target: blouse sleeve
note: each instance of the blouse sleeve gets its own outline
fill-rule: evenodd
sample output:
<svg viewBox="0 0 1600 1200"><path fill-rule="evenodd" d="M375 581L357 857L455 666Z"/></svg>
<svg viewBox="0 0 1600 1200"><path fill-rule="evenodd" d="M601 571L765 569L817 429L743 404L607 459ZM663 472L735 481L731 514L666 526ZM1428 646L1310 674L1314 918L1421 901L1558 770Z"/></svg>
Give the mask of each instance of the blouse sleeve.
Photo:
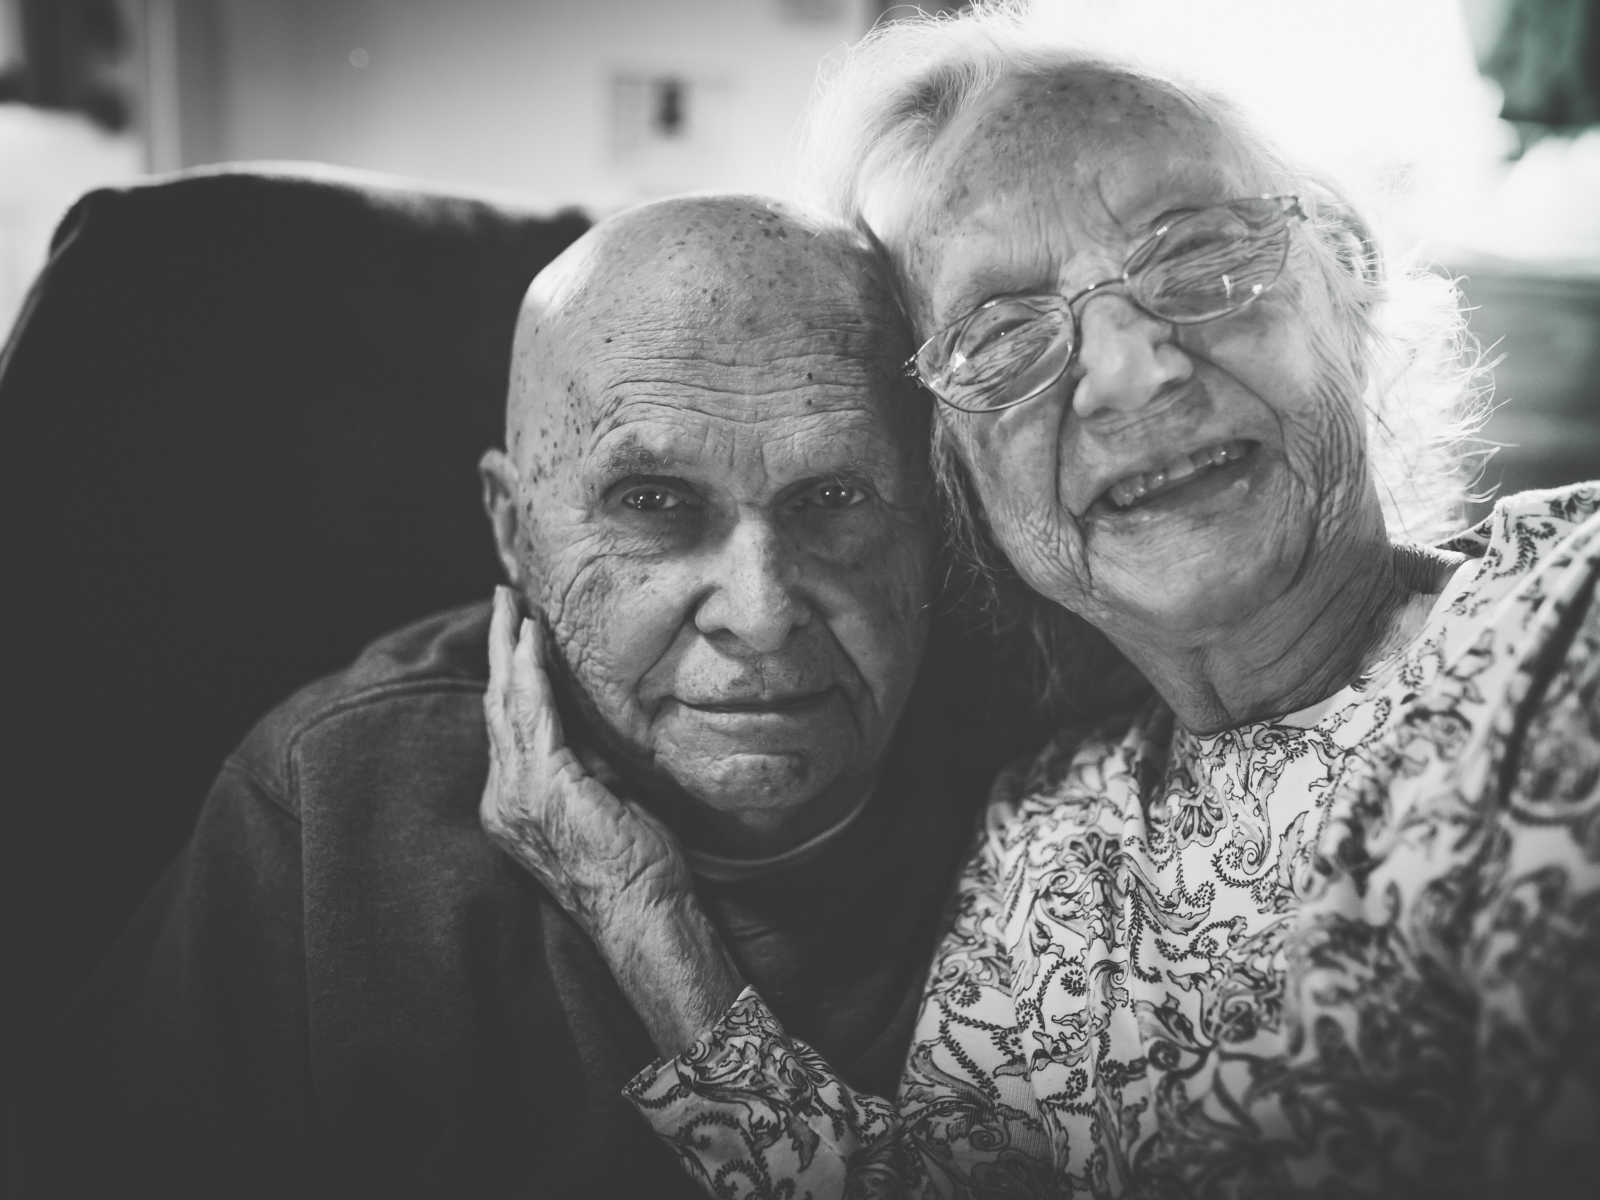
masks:
<svg viewBox="0 0 1600 1200"><path fill-rule="evenodd" d="M788 1036L754 991L746 988L715 1027L682 1054L648 1067L626 1088L630 1100L708 1195L726 1197L1052 1195L1050 1146L1026 1072L1002 927L1006 805L992 803L981 840L958 885L950 925L935 955L896 1103L852 1089L811 1046Z"/></svg>
<svg viewBox="0 0 1600 1200"><path fill-rule="evenodd" d="M1584 585L1563 597L1551 596L1545 617L1567 628L1551 641L1544 671L1530 670L1523 718L1515 723L1483 862L1482 883L1465 948L1465 965L1478 1000L1479 1124L1484 1131L1488 1173L1497 1185L1529 1195L1588 1195L1600 1170L1600 949L1600 611L1593 599L1595 569Z"/></svg>

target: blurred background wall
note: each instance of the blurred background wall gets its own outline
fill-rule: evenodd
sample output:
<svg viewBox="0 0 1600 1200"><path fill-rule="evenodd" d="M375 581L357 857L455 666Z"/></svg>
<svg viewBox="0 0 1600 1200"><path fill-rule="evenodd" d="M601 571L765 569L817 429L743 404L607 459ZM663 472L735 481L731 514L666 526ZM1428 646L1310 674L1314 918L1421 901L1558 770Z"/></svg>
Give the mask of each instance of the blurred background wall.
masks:
<svg viewBox="0 0 1600 1200"><path fill-rule="evenodd" d="M145 6L172 60L160 83L166 112L153 150L159 168L238 158L308 158L398 172L461 185L506 188L557 204L609 207L680 189L779 186L787 134L808 94L819 58L869 25L869 0L448 0L155 0Z"/></svg>
<svg viewBox="0 0 1600 1200"><path fill-rule="evenodd" d="M50 226L73 196L92 184L208 163L255 159L315 160L398 173L452 187L508 190L534 202L602 211L649 197L694 188L779 190L792 129L822 56L863 32L878 14L878 0L276 0L0 0L0 70L10 70L12 104L0 103L0 317L3 328L42 257Z"/></svg>
<svg viewBox="0 0 1600 1200"><path fill-rule="evenodd" d="M596 215L648 197L695 188L789 191L788 156L818 65L880 19L917 8L878 0L0 0L0 332L9 327L63 209L86 188L208 163L258 159L315 160L391 172L453 188L501 190L549 207L577 205ZM1351 183L1400 248L1465 279L1476 334L1502 359L1492 438L1510 443L1486 478L1510 486L1600 473L1600 126L1600 3L1578 0L1043 0L1068 37L1127 50L1227 87L1261 112L1274 132Z"/></svg>

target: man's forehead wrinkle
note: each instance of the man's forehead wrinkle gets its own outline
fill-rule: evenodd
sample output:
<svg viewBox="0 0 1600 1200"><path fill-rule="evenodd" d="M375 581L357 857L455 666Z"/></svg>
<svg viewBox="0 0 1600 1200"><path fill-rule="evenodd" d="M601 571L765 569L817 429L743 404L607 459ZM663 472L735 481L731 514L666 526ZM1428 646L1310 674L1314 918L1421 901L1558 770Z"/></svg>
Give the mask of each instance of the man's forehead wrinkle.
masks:
<svg viewBox="0 0 1600 1200"><path fill-rule="evenodd" d="M856 394L894 378L897 365L909 351L909 340L898 325L853 312L845 320L790 312L780 328L763 328L747 334L726 325L686 329L676 323L655 329L632 328L606 345L594 346L585 376L597 400L597 419L605 422L618 407L645 397L739 395L765 397L810 390L812 402L830 402L838 390Z"/></svg>
<svg viewBox="0 0 1600 1200"><path fill-rule="evenodd" d="M791 263L751 271L715 266L698 267L694 271L661 273L629 281L631 291L611 295L592 309L585 324L568 324L586 343L626 347L640 343L667 350L705 344L734 343L751 339L815 340L830 330L863 331L877 337L894 329L892 294L887 285L823 269L817 263Z"/></svg>
<svg viewBox="0 0 1600 1200"><path fill-rule="evenodd" d="M873 393L862 387L841 386L827 389L807 389L811 393L779 413L773 413L771 401L788 395L782 390L765 392L702 392L692 406L683 398L659 398L637 395L621 397L597 420L589 439L589 453L622 431L639 431L640 444L652 446L656 452L690 430L721 426L729 428L796 425L820 428L826 437L855 415L870 421L874 408ZM886 406L896 401L892 396L876 401Z"/></svg>
<svg viewBox="0 0 1600 1200"><path fill-rule="evenodd" d="M722 453L737 452L753 438L760 444L787 440L798 447L797 462L826 459L833 469L852 466L880 468L894 463L904 452L883 421L860 402L851 407L788 411L780 414L740 405L712 413L698 411L687 415L678 405L640 401L607 426L596 430L585 455L590 470L614 474L670 474Z"/></svg>
<svg viewBox="0 0 1600 1200"><path fill-rule="evenodd" d="M787 370L798 370L802 376L854 374L867 367L894 362L904 334L896 325L865 319L838 320L790 310L782 327L739 328L673 325L656 329L632 328L603 345L589 347L585 356L591 378L608 387L644 376L673 378L671 372L651 368L683 368L686 376L711 378L718 372L762 372L780 376Z"/></svg>

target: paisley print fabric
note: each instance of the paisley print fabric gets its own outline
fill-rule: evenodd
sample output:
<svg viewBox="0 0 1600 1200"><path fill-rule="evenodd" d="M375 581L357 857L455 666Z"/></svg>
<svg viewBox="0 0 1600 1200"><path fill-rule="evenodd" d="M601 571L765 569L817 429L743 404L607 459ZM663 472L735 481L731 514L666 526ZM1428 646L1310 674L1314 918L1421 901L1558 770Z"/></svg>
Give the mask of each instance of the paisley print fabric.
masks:
<svg viewBox="0 0 1600 1200"><path fill-rule="evenodd" d="M1200 737L1156 707L1127 729L1060 741L998 781L978 845L958 888L895 1103L851 1091L808 1046L788 1038L752 990L684 1056L651 1066L628 1087L634 1104L713 1196L1351 1196L1600 1194L1600 911L1600 485L1513 496L1450 548L1468 555L1407 652L1309 710Z"/></svg>

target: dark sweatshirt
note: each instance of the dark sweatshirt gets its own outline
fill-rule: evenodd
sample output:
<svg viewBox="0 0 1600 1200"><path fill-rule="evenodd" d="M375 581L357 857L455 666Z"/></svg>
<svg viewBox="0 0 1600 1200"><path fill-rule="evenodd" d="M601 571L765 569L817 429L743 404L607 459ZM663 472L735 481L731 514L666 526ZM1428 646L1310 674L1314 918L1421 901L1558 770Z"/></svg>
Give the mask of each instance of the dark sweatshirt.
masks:
<svg viewBox="0 0 1600 1200"><path fill-rule="evenodd" d="M377 641L349 669L306 688L263 720L222 768L187 844L66 1019L43 1042L23 1109L25 1194L281 1195L669 1196L698 1194L620 1096L623 1084L655 1056L648 1037L584 936L530 877L487 841L476 816L488 757L483 717L487 605L443 613ZM925 668L867 811L816 857L759 880L701 885L702 898L746 975L793 1033L817 1046L858 1088L887 1093L896 1081L940 918L981 794L1002 750L967 731L960 679Z"/></svg>

